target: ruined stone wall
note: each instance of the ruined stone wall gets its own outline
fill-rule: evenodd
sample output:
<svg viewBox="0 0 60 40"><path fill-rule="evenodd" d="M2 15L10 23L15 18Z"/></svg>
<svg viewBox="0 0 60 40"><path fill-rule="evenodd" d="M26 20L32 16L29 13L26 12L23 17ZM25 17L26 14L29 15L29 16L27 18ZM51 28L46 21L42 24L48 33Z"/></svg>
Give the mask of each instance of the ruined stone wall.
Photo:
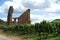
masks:
<svg viewBox="0 0 60 40"><path fill-rule="evenodd" d="M30 24L31 23L30 20L30 9L26 10L18 19L18 23L21 24Z"/></svg>
<svg viewBox="0 0 60 40"><path fill-rule="evenodd" d="M10 6L8 13L7 20L7 25L13 24L12 23L12 16L13 10L13 6Z"/></svg>
<svg viewBox="0 0 60 40"><path fill-rule="evenodd" d="M32 22L30 21L30 9L26 10L22 15L17 18L18 19L18 24L30 24ZM12 22L12 13L13 13L13 6L10 6L9 11L8 11L8 16L7 16L7 25L11 25L13 23L13 24L16 24L17 22L16 22L16 18L14 18L14 21ZM14 22L14 23L13 22Z"/></svg>

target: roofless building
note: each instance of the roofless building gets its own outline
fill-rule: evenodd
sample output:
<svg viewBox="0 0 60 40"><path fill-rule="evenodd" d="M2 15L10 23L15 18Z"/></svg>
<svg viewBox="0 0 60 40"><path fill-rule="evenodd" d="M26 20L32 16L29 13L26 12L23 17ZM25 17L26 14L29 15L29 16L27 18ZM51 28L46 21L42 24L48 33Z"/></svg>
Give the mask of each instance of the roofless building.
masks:
<svg viewBox="0 0 60 40"><path fill-rule="evenodd" d="M31 23L30 18L30 9L27 9L26 11L21 14L23 15L21 15L17 18L13 18L14 19L13 23L14 22L15 25L16 23L19 24L30 24ZM8 25L12 24L12 15L13 11L13 6L10 6L8 13L7 19L7 23ZM18 23L16 20L16 19L18 19Z"/></svg>

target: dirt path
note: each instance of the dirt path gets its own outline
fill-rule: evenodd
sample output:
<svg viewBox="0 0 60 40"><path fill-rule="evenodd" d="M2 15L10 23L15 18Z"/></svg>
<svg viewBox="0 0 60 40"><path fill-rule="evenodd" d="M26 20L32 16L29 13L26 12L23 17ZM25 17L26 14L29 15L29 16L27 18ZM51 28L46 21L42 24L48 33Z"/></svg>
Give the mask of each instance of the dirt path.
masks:
<svg viewBox="0 0 60 40"><path fill-rule="evenodd" d="M0 36L0 40L13 40L8 37L1 35Z"/></svg>
<svg viewBox="0 0 60 40"><path fill-rule="evenodd" d="M28 40L23 38L25 37L23 36L19 36L7 35L1 31L0 32L0 40Z"/></svg>
<svg viewBox="0 0 60 40"><path fill-rule="evenodd" d="M20 40L22 39L17 37L11 36L10 36L0 35L0 40Z"/></svg>
<svg viewBox="0 0 60 40"><path fill-rule="evenodd" d="M4 33L0 30L0 40L23 40L19 37L13 36L9 36Z"/></svg>

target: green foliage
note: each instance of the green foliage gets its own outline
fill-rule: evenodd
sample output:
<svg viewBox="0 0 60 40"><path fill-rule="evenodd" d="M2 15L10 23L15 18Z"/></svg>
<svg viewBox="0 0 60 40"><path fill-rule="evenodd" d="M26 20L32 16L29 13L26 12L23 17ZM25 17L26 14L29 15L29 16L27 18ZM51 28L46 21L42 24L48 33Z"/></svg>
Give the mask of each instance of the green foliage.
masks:
<svg viewBox="0 0 60 40"><path fill-rule="evenodd" d="M49 21L43 20L42 22L39 23L35 23L35 24L24 24L23 25L21 24L21 25L11 25L11 26L0 25L0 29L3 30L3 32L6 32L11 34L14 34L14 35L25 35L25 34L38 34L40 37L41 38L41 34L43 36L43 38L48 38L50 34L56 36L60 34L60 22L57 21L54 21L54 22L49 22ZM41 33L42 33L42 34ZM45 37L44 37L45 36Z"/></svg>

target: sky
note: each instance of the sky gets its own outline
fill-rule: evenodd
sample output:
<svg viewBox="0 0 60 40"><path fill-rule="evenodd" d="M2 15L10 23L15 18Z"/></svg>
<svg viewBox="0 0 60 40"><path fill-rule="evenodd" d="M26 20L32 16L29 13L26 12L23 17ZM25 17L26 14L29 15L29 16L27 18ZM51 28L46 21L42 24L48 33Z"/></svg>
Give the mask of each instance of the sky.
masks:
<svg viewBox="0 0 60 40"><path fill-rule="evenodd" d="M13 6L14 10L12 17L12 18L17 17L19 17L25 10L30 9L31 11L30 12L30 16L31 20L30 18L32 24L35 23L43 21L41 20L46 20L51 21L55 19L60 19L60 0L0 0L0 19L5 20L3 21L7 21L7 17L8 11L10 6Z"/></svg>

